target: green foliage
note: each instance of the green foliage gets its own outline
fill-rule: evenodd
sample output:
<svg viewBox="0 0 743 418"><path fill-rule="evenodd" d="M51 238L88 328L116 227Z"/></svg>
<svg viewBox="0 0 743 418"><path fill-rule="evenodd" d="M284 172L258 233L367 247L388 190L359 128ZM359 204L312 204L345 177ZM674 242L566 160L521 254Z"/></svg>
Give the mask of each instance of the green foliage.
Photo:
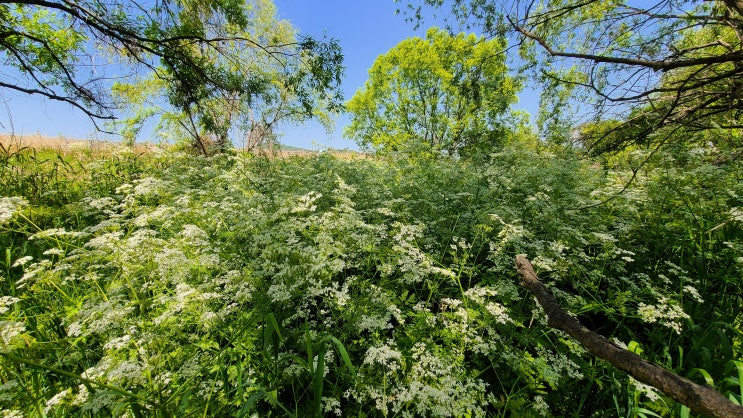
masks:
<svg viewBox="0 0 743 418"><path fill-rule="evenodd" d="M336 110L341 99L339 91L330 91L329 86L339 86L342 67L342 57L336 42L319 43L310 39L299 40L295 28L287 21L277 19L274 3L267 0L248 1L240 7L249 20L243 25L226 24L221 21L211 22L205 27L210 36L226 40L201 51L199 58L235 87L227 93L206 88L203 97L196 97L193 89L187 84L173 86L172 80L163 79L159 71L154 71L135 81L118 82L113 85L114 96L121 107L128 111L128 117L114 123L127 141L134 142L144 124L154 121L156 134L166 141L185 137L199 152L207 155L227 148L230 142L229 136L238 136L248 149L274 140L273 131L282 123L303 121L315 117L330 127L329 115ZM166 96L170 99L166 104L162 99Z"/></svg>
<svg viewBox="0 0 743 418"><path fill-rule="evenodd" d="M499 150L485 166L442 157L339 160L328 155L278 160L239 155L201 159L179 154L133 156L130 152L81 163L69 156L60 156L69 167L86 166L86 172L65 171L69 192L64 200L32 193L33 187L4 183L0 200L0 287L4 296L0 300L0 408L30 416L142 415L155 416L564 416L666 416L684 411L664 396L591 357L567 336L548 327L544 313L525 290L517 288L512 256L526 252L563 306L608 338L683 375L704 376L736 400L743 343L741 310L741 187L739 166L715 164L719 151L677 148L651 154L641 150L595 164L567 151L522 142ZM604 204L591 206L615 194L633 173L634 162L648 159L628 191ZM23 166L26 177L51 165Z"/></svg>
<svg viewBox="0 0 743 418"><path fill-rule="evenodd" d="M427 32L426 39L412 38L403 41L376 60L369 72L369 80L346 105L351 115L351 123L345 133L362 145L384 152L395 151L474 154L483 153L503 145L508 129L507 119L509 106L515 102L515 94L520 88L518 81L509 76L505 63L504 42L501 38L486 39L464 34L452 35L433 27Z"/></svg>
<svg viewBox="0 0 743 418"><path fill-rule="evenodd" d="M98 1L81 1L61 3L40 1L16 2L0 5L0 53L4 58L3 64L13 78L0 82L0 87L69 103L85 112L93 121L115 119L121 101L132 104L133 118L125 124L125 139L130 141L153 111L151 106L141 109L144 99L135 96L159 93L152 102L178 117L181 127L196 141L204 132L214 136L220 147L225 148L233 114L251 107L260 116L265 111L271 116L264 123L292 116L297 119L335 110L340 106L340 79L342 72L342 56L337 43L332 40L318 41L308 37L299 38L287 22L276 23L274 4L269 0L189 0L176 2ZM140 92L114 84L118 104L107 94L113 82L131 77L147 86ZM143 81L136 78L147 73ZM92 64L92 71L85 71Z"/></svg>
<svg viewBox="0 0 743 418"><path fill-rule="evenodd" d="M570 128L590 112L596 120L610 118L623 121L619 136L614 130L593 140L599 151L617 151L634 144L644 144L660 129L666 127L673 131L683 129L694 132L707 129L724 130L733 135L740 130L741 102L739 92L743 83L743 67L739 64L743 55L743 4L737 0L695 1L654 1L637 4L627 1L603 0L594 1L560 0L490 2L481 0L426 0L421 2L409 2L408 17L420 24L422 7L429 6L445 9L450 30L460 27L480 28L484 34L499 37L509 34L520 53L519 70L544 87L540 112L540 128L550 128L551 124L559 129L543 129L541 133L546 140L562 135L562 143L570 139ZM674 135L672 141L685 142L688 136ZM575 108L565 113L565 104ZM553 123L572 119L574 123Z"/></svg>

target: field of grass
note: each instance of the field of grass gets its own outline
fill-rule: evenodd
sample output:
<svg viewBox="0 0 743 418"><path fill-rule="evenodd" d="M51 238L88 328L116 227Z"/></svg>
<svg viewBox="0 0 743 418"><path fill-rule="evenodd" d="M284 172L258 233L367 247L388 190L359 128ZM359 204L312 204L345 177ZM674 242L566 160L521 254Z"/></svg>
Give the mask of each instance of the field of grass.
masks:
<svg viewBox="0 0 743 418"><path fill-rule="evenodd" d="M588 160L570 152L515 143L478 164L439 157L353 157L314 153L278 158L242 153L203 158L158 148L132 149L113 144L80 146L61 140L31 147L3 145L0 158L0 404L2 417L135 416L355 416L359 417L466 416L669 416L689 413L683 407L587 354L566 335L547 326L545 315L527 291L518 287L513 256L526 253L563 306L599 333L682 375L708 382L738 404L743 396L743 302L742 167L713 165L715 157L695 150L660 153L639 173L618 162ZM637 180L624 193L610 200L634 173Z"/></svg>
<svg viewBox="0 0 743 418"><path fill-rule="evenodd" d="M37 134L31 135L0 134L0 151L10 152L27 149L54 151L61 153L70 153L87 152L99 155L103 157L112 150L117 148L120 144L113 142L69 138L61 136L53 137ZM342 158L366 158L365 154L351 150L338 150L332 149L320 151L315 151L287 145L280 144L262 149L257 150L253 153L267 156L283 158L297 156L309 156L323 153L327 153ZM133 150L139 153L156 151L160 147L156 144L146 143L136 143ZM241 152L240 148L235 151Z"/></svg>

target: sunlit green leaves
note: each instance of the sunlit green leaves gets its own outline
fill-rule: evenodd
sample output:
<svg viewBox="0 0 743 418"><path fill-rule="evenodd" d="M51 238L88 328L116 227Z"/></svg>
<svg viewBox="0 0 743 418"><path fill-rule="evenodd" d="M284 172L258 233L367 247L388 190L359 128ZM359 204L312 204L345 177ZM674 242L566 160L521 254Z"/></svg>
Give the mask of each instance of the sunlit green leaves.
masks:
<svg viewBox="0 0 743 418"><path fill-rule="evenodd" d="M177 35L186 38L173 49L171 44L164 45L162 67L129 85L116 84L114 94L128 112L126 119L117 125L130 140L145 120L140 108L144 102L159 120L157 135L187 137L201 152L207 153L226 148L231 135L248 138L246 146L252 147L274 139L273 131L280 123L317 118L328 124L330 114L337 110L341 101L339 89L342 71L342 55L337 43L331 40L320 41L309 38L299 38L297 31L288 21L278 19L273 2L268 0L238 2L246 19L242 25L219 18L195 18L194 23L202 25L206 37L217 39L198 48L187 33ZM182 12L187 15L202 16L206 11L200 5ZM215 149L209 149L209 142L214 142ZM171 77L163 77L163 71Z"/></svg>
<svg viewBox="0 0 743 418"><path fill-rule="evenodd" d="M362 144L382 151L425 150L452 154L458 152L476 152L477 147L492 148L504 143L504 118L520 87L519 83L508 75L503 52L504 44L501 38L481 39L473 35L451 35L434 27L428 31L426 39L411 38L402 42L377 59L369 72L369 80L346 105L353 117L346 133Z"/></svg>
<svg viewBox="0 0 743 418"><path fill-rule="evenodd" d="M13 78L2 82L2 87L69 103L81 110L93 119L114 119L119 111L107 93L112 83L136 75L150 74L161 82L158 105L169 107L166 111L181 113L181 132L188 132L195 142L205 135L214 135L224 149L234 113L256 113L262 128L268 129L279 120L308 118L337 110L340 105L340 84L342 56L336 42L299 37L288 22L278 21L274 4L267 0L189 0L180 2L88 1L60 3L38 2L11 2L0 7L0 51L3 55L3 64L14 68ZM127 140L131 140L132 126L140 123L142 118L135 114L135 122L127 124ZM120 103L125 96L119 96L115 100ZM263 109L269 116L263 120Z"/></svg>

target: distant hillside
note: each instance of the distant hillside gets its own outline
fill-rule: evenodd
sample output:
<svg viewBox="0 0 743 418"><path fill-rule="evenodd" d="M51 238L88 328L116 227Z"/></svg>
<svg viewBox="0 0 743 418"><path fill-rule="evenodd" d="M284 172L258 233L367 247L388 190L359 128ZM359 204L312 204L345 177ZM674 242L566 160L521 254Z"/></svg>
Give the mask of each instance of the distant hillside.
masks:
<svg viewBox="0 0 743 418"><path fill-rule="evenodd" d="M51 149L66 152L76 151L88 149L95 152L108 150L121 143L95 140L86 140L61 136L53 137L38 134L22 135L0 134L0 146L4 151L17 150L22 148ZM304 156L317 155L319 151L281 144L269 149L256 150L260 153L264 153L276 157ZM330 149L322 151L345 158L367 157L366 154L354 150L344 149L340 150ZM145 142L137 142L135 148L141 152L158 147L158 145Z"/></svg>

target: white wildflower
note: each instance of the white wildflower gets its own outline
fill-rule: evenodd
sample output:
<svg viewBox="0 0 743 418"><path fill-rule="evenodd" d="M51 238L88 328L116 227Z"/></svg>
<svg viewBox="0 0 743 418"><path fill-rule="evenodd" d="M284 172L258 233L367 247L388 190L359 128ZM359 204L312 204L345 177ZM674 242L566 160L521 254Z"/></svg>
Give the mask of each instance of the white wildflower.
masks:
<svg viewBox="0 0 743 418"><path fill-rule="evenodd" d="M74 322L67 326L67 336L72 337L78 337L82 335L82 326L83 325L78 322Z"/></svg>
<svg viewBox="0 0 743 418"><path fill-rule="evenodd" d="M146 382L147 376L144 372L145 367L142 363L135 361L124 361L115 366L113 369L107 370L106 374L107 378L113 381L124 381L142 384Z"/></svg>
<svg viewBox="0 0 743 418"><path fill-rule="evenodd" d="M146 177L135 181L135 185L133 189L133 194L137 196L147 196L156 195L161 193L171 188L168 182L152 177Z"/></svg>
<svg viewBox="0 0 743 418"><path fill-rule="evenodd" d="M31 256L25 256L16 260L12 265L12 267L16 267L23 266L33 259L33 257Z"/></svg>
<svg viewBox="0 0 743 418"><path fill-rule="evenodd" d="M298 205L291 209L291 213L310 212L314 212L316 209L316 205L312 205L315 201L322 197L322 193L311 191L310 192L301 197L300 197Z"/></svg>
<svg viewBox="0 0 743 418"><path fill-rule="evenodd" d="M377 347L372 347L367 350L363 362L373 367L375 364L383 366L387 368L389 372L394 372L400 369L400 364L402 360L402 353L392 348L388 345L384 345ZM391 340L386 344L393 344Z"/></svg>
<svg viewBox="0 0 743 418"><path fill-rule="evenodd" d="M186 360L177 371L177 375L185 379L190 379L199 374L203 367L201 363L202 359L202 354L195 354L194 356Z"/></svg>
<svg viewBox="0 0 743 418"><path fill-rule="evenodd" d="M737 207L734 207L730 209L729 213L732 220L739 222L743 222L743 209L741 209Z"/></svg>
<svg viewBox="0 0 743 418"><path fill-rule="evenodd" d="M122 348L127 346L131 340L131 336L127 334L121 337L115 338L107 342L104 346L104 350L118 350Z"/></svg>
<svg viewBox="0 0 743 418"><path fill-rule="evenodd" d="M421 312L430 313L430 311L427 307L427 305L425 301L419 301L411 308L416 312Z"/></svg>
<svg viewBox="0 0 743 418"><path fill-rule="evenodd" d="M126 241L126 248L132 251L136 254L141 252L145 248L149 246L155 245L155 239L157 235L156 231L149 229L138 229L129 236Z"/></svg>
<svg viewBox="0 0 743 418"><path fill-rule="evenodd" d="M363 331L364 330L373 331L385 329L390 329L393 327L389 322L390 316L387 314L380 314L376 315L361 315L361 317L357 324L358 329Z"/></svg>
<svg viewBox="0 0 743 418"><path fill-rule="evenodd" d="M177 209L167 205L160 205L155 209L151 211L142 213L133 220L132 223L135 226L144 228L151 224L164 223L173 216L173 214L177 212Z"/></svg>
<svg viewBox="0 0 743 418"><path fill-rule="evenodd" d="M376 212L384 216L393 217L396 215L393 211L385 207L382 207L375 209L375 213Z"/></svg>
<svg viewBox="0 0 743 418"><path fill-rule="evenodd" d="M565 250L569 249L569 247L560 242L554 241L550 243L550 249L556 253L559 254L563 253Z"/></svg>
<svg viewBox="0 0 743 418"><path fill-rule="evenodd" d="M5 409L1 411L0 412L0 418L24 418L22 411L16 410L11 410Z"/></svg>
<svg viewBox="0 0 743 418"><path fill-rule="evenodd" d="M32 240L43 238L65 237L72 238L81 237L87 234L83 232L73 231L68 231L63 228L53 228L44 230L34 234L28 238Z"/></svg>
<svg viewBox="0 0 743 418"><path fill-rule="evenodd" d="M678 334L680 334L682 329L681 321L689 318L689 315L685 313L681 307L677 305L672 305L668 304L669 300L664 297L658 299L659 305L647 305L641 302L638 307L638 314L646 323L659 323L674 330Z"/></svg>
<svg viewBox="0 0 743 418"><path fill-rule="evenodd" d="M513 321L508 314L507 309L503 306L497 303L493 302L489 302L485 307L488 313L489 313L494 317L495 321L501 324L505 324Z"/></svg>
<svg viewBox="0 0 743 418"><path fill-rule="evenodd" d="M686 285L682 288L684 292L689 294L693 299L700 303L703 303L704 301L697 289L690 285Z"/></svg>
<svg viewBox="0 0 743 418"><path fill-rule="evenodd" d="M44 255L59 256L64 256L64 251L58 248L52 248L43 252Z"/></svg>
<svg viewBox="0 0 743 418"><path fill-rule="evenodd" d="M403 316L402 312L398 306L394 305L388 305L387 310L394 318L400 325L404 324L405 320Z"/></svg>
<svg viewBox="0 0 743 418"><path fill-rule="evenodd" d="M467 299L480 304L484 303L486 298L490 296L494 296L498 293L496 291L486 287L474 286L463 293Z"/></svg>
<svg viewBox="0 0 743 418"><path fill-rule="evenodd" d="M0 197L0 225L2 225L9 221L14 215L17 212L29 203L23 198L21 197Z"/></svg>
<svg viewBox="0 0 743 418"><path fill-rule="evenodd" d="M283 373L286 376L292 378L298 378L306 374L307 368L304 366L296 363L292 363L284 368Z"/></svg>
<svg viewBox="0 0 743 418"><path fill-rule="evenodd" d="M503 229L498 233L498 237L501 241L501 245L512 242L517 241L521 238L526 237L527 233L526 229L520 225L509 224L505 224Z"/></svg>
<svg viewBox="0 0 743 418"><path fill-rule="evenodd" d="M618 240L613 236L609 234L603 233L594 232L593 235L601 241L610 243L614 243Z"/></svg>
<svg viewBox="0 0 743 418"><path fill-rule="evenodd" d="M176 282L187 275L191 265L186 255L179 249L166 247L160 252L154 255L154 259L157 264L157 270L160 276L163 280Z"/></svg>
<svg viewBox="0 0 743 418"><path fill-rule="evenodd" d="M71 389L67 389L58 393L46 402L44 410L45 415L49 414L55 406L65 401L71 393Z"/></svg>
<svg viewBox="0 0 743 418"><path fill-rule="evenodd" d="M15 297L9 296L4 296L0 297L0 315L9 311L9 307L21 300L20 299Z"/></svg>
<svg viewBox="0 0 743 418"><path fill-rule="evenodd" d="M164 371L156 376L154 380L157 385L162 388L168 386L171 382L173 378L173 373L169 371Z"/></svg>
<svg viewBox="0 0 743 418"><path fill-rule="evenodd" d="M180 235L191 245L198 247L205 247L209 246L209 237L207 233L202 229L195 225L188 224L183 226L183 230Z"/></svg>
<svg viewBox="0 0 743 418"><path fill-rule="evenodd" d="M549 416L549 407L548 405L541 395L535 396L533 401L532 406L535 412L542 416Z"/></svg>
<svg viewBox="0 0 743 418"><path fill-rule="evenodd" d="M544 271L553 271L556 266L556 261L548 257L538 256L532 260L533 265L538 268Z"/></svg>
<svg viewBox="0 0 743 418"><path fill-rule="evenodd" d="M78 392L74 397L71 402L71 405L78 406L85 404L90 394L86 386L82 384L81 383L78 387Z"/></svg>
<svg viewBox="0 0 743 418"><path fill-rule="evenodd" d="M113 232L109 232L99 236L91 239L83 245L87 248L96 249L103 249L114 250L119 244L121 239L124 235L124 233L120 231Z"/></svg>
<svg viewBox="0 0 743 418"><path fill-rule="evenodd" d="M92 333L105 335L109 333L114 326L127 323L126 317L136 309L132 306L119 306L120 301L109 300L101 303L97 306L97 310L89 317L89 321L86 331ZM69 327L68 334L72 331Z"/></svg>
<svg viewBox="0 0 743 418"><path fill-rule="evenodd" d="M635 386L637 392L639 392L646 397L652 402L658 401L660 399L660 395L658 393L656 388L638 381L631 377L630 378L631 384Z"/></svg>
<svg viewBox="0 0 743 418"><path fill-rule="evenodd" d="M440 302L441 302L441 309L442 311L446 311L448 309L455 309L461 305L462 305L462 301L457 299L446 298L442 298Z"/></svg>
<svg viewBox="0 0 743 418"><path fill-rule="evenodd" d="M220 380L210 380L206 379L201 381L198 392L197 393L199 397L206 398L211 398L213 394L219 392L224 385L223 380L219 379Z"/></svg>
<svg viewBox="0 0 743 418"><path fill-rule="evenodd" d="M219 316L214 312L210 311L206 311L201 314L200 321L201 325L206 329L210 329L214 325L218 324Z"/></svg>
<svg viewBox="0 0 743 418"><path fill-rule="evenodd" d="M96 199L91 199L88 203L89 206L98 210L109 210L115 208L117 202L112 198L107 196L102 198Z"/></svg>
<svg viewBox="0 0 743 418"><path fill-rule="evenodd" d="M324 416L329 416L331 413L336 416L341 417L342 413L339 400L335 398L326 397L322 397L322 401Z"/></svg>
<svg viewBox="0 0 743 418"><path fill-rule="evenodd" d="M34 280L41 274L51 267L51 260L41 260L40 262L32 264L25 272L23 276L16 282L16 289L21 289L25 287Z"/></svg>

